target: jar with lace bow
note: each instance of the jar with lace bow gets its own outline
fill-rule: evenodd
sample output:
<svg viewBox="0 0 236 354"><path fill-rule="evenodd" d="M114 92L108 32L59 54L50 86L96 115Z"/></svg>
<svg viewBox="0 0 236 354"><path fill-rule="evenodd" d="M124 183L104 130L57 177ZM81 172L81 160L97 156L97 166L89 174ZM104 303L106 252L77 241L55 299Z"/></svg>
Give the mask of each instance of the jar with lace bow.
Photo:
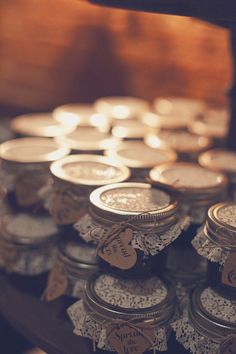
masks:
<svg viewBox="0 0 236 354"><path fill-rule="evenodd" d="M53 163L50 168L53 179L53 183L50 190L45 191L45 204L52 216L55 223L62 226L71 225L74 223L87 212L88 206L89 195L93 190L99 186L115 182L121 182L126 180L130 175L129 169L122 164L106 157L94 155L71 155Z"/></svg>
<svg viewBox="0 0 236 354"><path fill-rule="evenodd" d="M44 274L50 270L54 262L55 253L59 235L59 231L49 216L36 216L24 213L18 213L16 214L10 214L3 216L1 221L0 246L0 263L9 274L10 279L25 290L34 291L42 290L45 286L45 282L46 278Z"/></svg>
<svg viewBox="0 0 236 354"><path fill-rule="evenodd" d="M225 294L229 294L236 299L236 203L220 203L213 206L209 209L207 219L205 225L198 233L192 242L197 252L208 260L208 281L210 285Z"/></svg>
<svg viewBox="0 0 236 354"><path fill-rule="evenodd" d="M232 151L223 149L213 149L201 154L199 157L199 163L204 167L206 167L213 170L220 171L226 174L228 178L229 183L228 194L229 199L236 201L236 153Z"/></svg>
<svg viewBox="0 0 236 354"><path fill-rule="evenodd" d="M188 310L184 314L182 318L172 323L172 327L175 332L177 341L183 345L187 351L187 353L200 354L232 354L236 352L236 303L231 299L219 294L213 289L204 285L202 285L194 290L191 296L191 300Z"/></svg>
<svg viewBox="0 0 236 354"><path fill-rule="evenodd" d="M177 157L174 151L168 148L163 147L157 148L152 148L148 146L142 142L128 142L120 144L116 149L110 149L105 152L106 155L115 159L119 161L131 169L131 179L137 181L143 182L144 178L148 177L150 170L155 166L164 163L170 162L174 162L177 158Z"/></svg>
<svg viewBox="0 0 236 354"><path fill-rule="evenodd" d="M74 226L79 232L80 236L87 242L92 241L97 244L97 251L100 261L100 266L108 272L130 278L149 276L154 270L161 274L165 261L166 249L180 234L184 225L185 220L179 221L178 209L178 205L175 199L170 197L168 193L152 188L149 184L130 182L126 183L114 184L98 188L90 194L89 213L79 220Z"/></svg>
<svg viewBox="0 0 236 354"><path fill-rule="evenodd" d="M188 215L190 218L190 225L173 244L169 251L167 261L166 270L170 277L186 285L191 285L205 277L206 267L206 263L202 257L199 257L192 247L191 242L198 229L205 220L208 208L216 202L223 199L227 184L227 178L221 173L206 169L196 164L184 162L165 164L153 168L150 173L151 182L158 187L168 191L178 199L182 215ZM185 259L184 265L183 258Z"/></svg>
<svg viewBox="0 0 236 354"><path fill-rule="evenodd" d="M22 139L11 140L3 143L0 147L1 169L0 176L3 195L6 195L8 201L13 209L20 209L24 208L32 210L32 206L39 207L42 203L39 191L43 187L49 183L50 177L49 167L51 162L64 157L69 154L69 149L59 147L53 140L45 138L20 138Z"/></svg>
<svg viewBox="0 0 236 354"><path fill-rule="evenodd" d="M42 298L48 301L52 301L62 296L71 298L69 300L82 297L86 281L90 276L98 270L96 256L96 249L93 245L89 245L81 241L76 240L70 236L69 239L64 239L60 241L58 248L57 256L54 265L49 273L47 285Z"/></svg>
<svg viewBox="0 0 236 354"><path fill-rule="evenodd" d="M144 280L126 280L114 277L107 274L99 273L92 276L86 284L85 289L84 298L75 303L67 310L74 326L74 333L80 336L90 338L93 342L94 352L97 352L96 347L110 353L111 351L120 354L124 354L161 353L159 352L171 353L168 350L168 341L170 334L170 323L174 318L176 310L176 300L174 291L170 284L162 281L158 278L154 277Z"/></svg>

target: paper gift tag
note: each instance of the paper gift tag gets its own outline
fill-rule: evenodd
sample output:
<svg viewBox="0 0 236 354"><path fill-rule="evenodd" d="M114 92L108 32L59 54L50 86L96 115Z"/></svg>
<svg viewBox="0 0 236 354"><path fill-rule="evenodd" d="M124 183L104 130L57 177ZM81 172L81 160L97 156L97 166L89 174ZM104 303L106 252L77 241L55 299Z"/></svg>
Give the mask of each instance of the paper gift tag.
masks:
<svg viewBox="0 0 236 354"><path fill-rule="evenodd" d="M84 205L82 205L77 201L73 200L71 196L66 191L57 193L52 202L51 212L53 219L55 223L61 225L65 225L72 224L79 220L86 212Z"/></svg>
<svg viewBox="0 0 236 354"><path fill-rule="evenodd" d="M112 235L111 241L107 240L106 244L100 248L98 252L98 256L100 257L111 265L124 270L129 269L135 265L137 260L137 253L130 244L132 240L133 236L133 232L131 228L127 228L123 231L119 232L118 231L116 236Z"/></svg>
<svg viewBox="0 0 236 354"><path fill-rule="evenodd" d="M236 354L236 337L230 337L227 339L221 344L220 349L220 354Z"/></svg>
<svg viewBox="0 0 236 354"><path fill-rule="evenodd" d="M49 274L47 283L47 287L44 293L43 298L47 301L52 301L56 299L65 293L67 289L68 285L68 280L66 275L61 265L60 264L56 264L53 268Z"/></svg>
<svg viewBox="0 0 236 354"><path fill-rule="evenodd" d="M16 198L19 205L27 207L35 204L39 202L40 198L38 194L39 189L45 184L47 179L45 175L39 174L37 176L37 172L36 171L34 176L32 173L24 174L20 175L16 180L15 187Z"/></svg>
<svg viewBox="0 0 236 354"><path fill-rule="evenodd" d="M11 271L13 267L16 263L17 262L18 254L17 250L15 246L9 243L8 243L1 239L0 242L0 255L1 261L8 272L12 272Z"/></svg>
<svg viewBox="0 0 236 354"><path fill-rule="evenodd" d="M140 323L141 324L135 324L135 327L133 327L128 324L123 324L119 325L111 324L106 327L107 338L110 346L112 350L114 350L119 354L142 354L148 349L152 347L155 339L155 333L153 328Z"/></svg>
<svg viewBox="0 0 236 354"><path fill-rule="evenodd" d="M221 280L223 284L233 287L236 287L236 251L231 251L228 256L225 262L222 274L222 278Z"/></svg>

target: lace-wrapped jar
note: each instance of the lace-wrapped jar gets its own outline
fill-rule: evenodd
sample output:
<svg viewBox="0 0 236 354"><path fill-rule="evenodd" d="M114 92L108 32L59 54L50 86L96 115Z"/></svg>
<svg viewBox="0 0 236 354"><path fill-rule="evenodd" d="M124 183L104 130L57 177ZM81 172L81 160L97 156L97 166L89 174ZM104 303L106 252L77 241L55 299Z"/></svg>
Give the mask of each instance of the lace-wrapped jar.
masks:
<svg viewBox="0 0 236 354"><path fill-rule="evenodd" d="M197 161L198 155L205 150L209 149L212 143L209 138L203 137L184 131L163 130L159 132L153 132L146 135L145 140L146 144L154 148L162 146L167 146L172 149L176 152L178 156L178 160L183 161L193 162Z"/></svg>
<svg viewBox="0 0 236 354"><path fill-rule="evenodd" d="M45 191L45 205L49 210L55 223L62 226L65 225L71 225L87 212L89 195L96 187L107 184L125 181L130 175L129 169L120 163L103 156L91 155L71 155L67 157L51 164L50 168L53 179L53 184L50 191Z"/></svg>
<svg viewBox="0 0 236 354"><path fill-rule="evenodd" d="M41 279L46 278L39 276L49 271L54 261L55 252L59 234L58 229L49 216L34 216L30 214L22 213L18 213L5 215L2 219L0 245L0 262L8 273L11 279L25 289L36 290L38 285L41 286ZM44 282L42 287L45 287Z"/></svg>
<svg viewBox="0 0 236 354"><path fill-rule="evenodd" d="M199 157L199 164L210 169L220 171L226 174L228 178L229 182L229 198L234 200L235 202L236 200L236 154L235 152L223 149L215 149L202 153Z"/></svg>
<svg viewBox="0 0 236 354"><path fill-rule="evenodd" d="M89 213L80 219L74 226L79 232L80 236L87 242L92 241L96 243L101 266L105 271L128 278L137 278L145 277L155 271L161 273L164 267L166 252L166 247L172 243L181 233L185 220L179 223L178 207L177 202L166 193L162 191L152 188L149 184L131 182L110 185L98 188L90 194L90 200Z"/></svg>
<svg viewBox="0 0 236 354"><path fill-rule="evenodd" d="M15 133L16 137L35 137L54 138L54 137L70 133L75 129L71 126L66 126L61 123L54 120L51 113L32 113L28 114L21 115L16 117L12 120L10 125L13 132Z"/></svg>
<svg viewBox="0 0 236 354"><path fill-rule="evenodd" d="M101 349L118 353L137 354L158 352L164 352L169 353L168 348L168 340L170 333L170 324L175 314L175 309L176 301L174 291L172 287L158 278L153 277L146 280L139 281L124 280L105 274L98 273L92 276L86 284L84 298L74 304L68 309L68 313L74 325L74 334L92 339L94 344L94 351L96 351L96 346Z"/></svg>
<svg viewBox="0 0 236 354"><path fill-rule="evenodd" d="M223 297L214 291L212 288L202 286L195 289L196 290L192 293L190 305L188 311L184 314L183 318L172 323L172 326L176 334L176 339L186 348L187 353L200 354L230 354L235 353L236 349L236 303L230 299Z"/></svg>
<svg viewBox="0 0 236 354"><path fill-rule="evenodd" d="M76 130L69 134L55 138L56 141L60 146L68 148L75 154L95 154L102 155L105 149L116 148L120 142L120 140L107 133L102 132L98 130L93 127L89 127L79 126Z"/></svg>
<svg viewBox="0 0 236 354"><path fill-rule="evenodd" d="M46 301L52 301L63 295L75 298L81 298L83 294L86 281L90 276L98 270L96 256L96 249L93 245L89 245L85 243L76 241L71 238L68 240L62 240L59 245L55 263L48 277L47 287L46 288L43 297Z"/></svg>
<svg viewBox="0 0 236 354"><path fill-rule="evenodd" d="M62 124L67 126L80 127L92 127L100 131L105 133L109 132L110 128L110 122L109 118L105 115L96 111L93 105L72 103L73 104L68 104L56 107L53 111L52 115L53 115L54 119Z"/></svg>
<svg viewBox="0 0 236 354"><path fill-rule="evenodd" d="M20 138L22 139L11 140L3 143L0 147L1 169L0 176L2 189L13 209L31 208L32 206L41 204L41 200L39 192L42 187L48 184L50 177L49 167L51 162L64 157L69 154L70 150L66 148L59 147L55 142L50 139L44 138Z"/></svg>
<svg viewBox="0 0 236 354"><path fill-rule="evenodd" d="M120 144L116 149L110 149L105 152L106 155L115 159L119 161L131 169L131 176L132 180L143 182L144 178L148 177L150 171L153 167L162 163L173 162L175 161L177 157L174 151L168 148L152 148L148 146L142 142L128 142Z"/></svg>
<svg viewBox="0 0 236 354"><path fill-rule="evenodd" d="M208 260L208 281L211 286L224 293L236 297L236 204L230 203L220 203L213 206L209 209L207 219L204 227L198 233L192 242L193 246L199 254Z"/></svg>

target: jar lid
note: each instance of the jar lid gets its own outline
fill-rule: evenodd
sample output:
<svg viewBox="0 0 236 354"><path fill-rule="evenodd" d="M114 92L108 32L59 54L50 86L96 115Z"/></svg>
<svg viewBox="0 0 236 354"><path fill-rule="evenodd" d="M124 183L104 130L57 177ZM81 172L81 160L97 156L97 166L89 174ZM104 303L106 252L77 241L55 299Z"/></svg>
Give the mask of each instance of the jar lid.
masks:
<svg viewBox="0 0 236 354"><path fill-rule="evenodd" d="M205 231L208 237L214 241L215 241L220 245L227 248L236 248L236 203L228 203L219 203L212 206L208 211L207 220L206 219Z"/></svg>
<svg viewBox="0 0 236 354"><path fill-rule="evenodd" d="M112 160L107 157L94 155L71 155L66 157L51 164L50 169L53 176L62 181L63 181L78 185L97 186L103 185L111 183L115 183L124 181L129 178L130 174L129 169L122 164L118 162Z"/></svg>
<svg viewBox="0 0 236 354"><path fill-rule="evenodd" d="M204 167L224 172L230 176L228 177L236 177L236 152L231 151L224 149L213 149L201 154L199 157L199 163Z"/></svg>
<svg viewBox="0 0 236 354"><path fill-rule="evenodd" d="M0 158L4 160L19 163L38 163L51 162L64 157L69 154L70 150L64 147L60 147L57 143L50 139L46 138L19 138L21 139L16 139L5 142L0 145Z"/></svg>
<svg viewBox="0 0 236 354"><path fill-rule="evenodd" d="M85 307L86 305L99 317L105 316L110 318L133 319L155 319L155 322L160 325L169 321L173 315L175 310L175 296L173 288L167 283L156 277L149 278L146 280L125 280L120 278L116 278L110 275L101 273L96 273L87 281L85 289Z"/></svg>
<svg viewBox="0 0 236 354"><path fill-rule="evenodd" d="M206 107L206 105L204 101L191 98L183 97L158 97L154 102L154 108L156 112L162 115L172 115L178 114L182 116L188 117L189 119L194 118L199 114L201 114L205 111Z"/></svg>
<svg viewBox="0 0 236 354"><path fill-rule="evenodd" d="M165 188L170 188L171 190L175 190L179 192L187 197L191 195L196 199L208 196L213 196L217 195L223 191L227 183L227 179L222 173L213 171L202 167L197 164L191 163L177 162L175 163L164 164L153 168L150 172L150 177L153 182Z"/></svg>
<svg viewBox="0 0 236 354"><path fill-rule="evenodd" d="M192 294L189 310L189 321L197 331L205 337L207 337L219 343L223 342L226 337L236 334L236 306L235 301L228 300L217 293L212 289L203 285L194 290Z"/></svg>
<svg viewBox="0 0 236 354"><path fill-rule="evenodd" d="M127 219L131 218L133 223L152 223L153 226L157 220L164 220L165 224L173 221L173 217L176 222L177 202L165 192L151 187L151 184L141 183L130 183L113 184L98 188L90 194L90 211L93 217L102 218L105 222L120 221L127 221Z"/></svg>
<svg viewBox="0 0 236 354"><path fill-rule="evenodd" d="M186 131L167 131L163 130L156 133L151 133L147 134L145 138L145 142L150 146L154 148L159 147L163 145L167 145L174 150L179 153L192 153L196 152L197 153L210 147L212 143L210 139L205 137L201 137L197 135L190 133Z"/></svg>
<svg viewBox="0 0 236 354"><path fill-rule="evenodd" d="M140 118L142 123L151 128L154 128L168 130L175 130L186 129L186 126L187 128L189 122L189 118L179 114L173 114L165 115L159 114L152 112L148 112L144 114Z"/></svg>
<svg viewBox="0 0 236 354"><path fill-rule="evenodd" d="M97 130L92 127L79 127L73 132L67 135L62 136L55 138L56 142L61 146L66 147L72 150L79 151L102 151L107 149L114 148L118 145L119 141L114 137L111 136L111 135Z"/></svg>
<svg viewBox="0 0 236 354"><path fill-rule="evenodd" d="M57 107L53 110L53 116L55 120L67 126L74 126L93 127L97 128L102 131L107 132L110 127L110 123L109 118L105 115L96 111L93 105L85 104L71 103L73 104L68 104Z"/></svg>
<svg viewBox="0 0 236 354"><path fill-rule="evenodd" d="M174 151L168 148L153 148L148 146L142 142L128 142L120 144L116 149L111 150L107 150L105 153L106 155L118 160L130 168L137 169L151 168L158 164L176 161L177 157Z"/></svg>
<svg viewBox="0 0 236 354"><path fill-rule="evenodd" d="M125 139L143 139L145 135L149 131L149 127L140 121L139 121L135 119L125 119L127 120L122 120L115 122L114 122L112 130L112 135L116 137L116 138Z"/></svg>
<svg viewBox="0 0 236 354"><path fill-rule="evenodd" d="M36 244L40 243L59 234L59 230L52 220L49 216L35 216L30 214L22 213L16 214L9 214L4 216L2 222L2 226L1 233L3 238L10 242L21 244L28 244L26 245Z"/></svg>
<svg viewBox="0 0 236 354"><path fill-rule="evenodd" d="M51 138L72 132L74 128L66 126L54 120L51 113L32 113L18 116L14 118L11 122L11 128L15 133L26 136Z"/></svg>
<svg viewBox="0 0 236 354"><path fill-rule="evenodd" d="M113 119L123 119L136 118L140 116L145 112L149 110L149 104L146 100L138 98L132 97L122 96L112 96L108 97L102 97L95 101L94 106L97 111L105 114L109 117Z"/></svg>

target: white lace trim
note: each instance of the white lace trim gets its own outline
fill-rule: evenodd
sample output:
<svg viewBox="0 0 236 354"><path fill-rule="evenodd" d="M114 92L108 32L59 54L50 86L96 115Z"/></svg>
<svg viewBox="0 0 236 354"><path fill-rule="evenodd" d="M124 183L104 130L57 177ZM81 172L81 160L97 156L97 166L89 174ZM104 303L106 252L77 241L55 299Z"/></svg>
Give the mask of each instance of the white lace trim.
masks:
<svg viewBox="0 0 236 354"><path fill-rule="evenodd" d="M144 253L148 252L152 256L157 254L165 248L177 238L186 227L188 225L189 219L185 217L185 218L171 227L164 233L160 234L152 232L148 233L144 233L140 231L133 230L133 237L132 244L133 248L138 249L144 252ZM87 242L93 241L96 243L105 235L106 235L110 228L109 227L105 228L101 226L93 221L89 214L85 214L77 223L74 224L74 228L78 231L81 238Z"/></svg>
<svg viewBox="0 0 236 354"><path fill-rule="evenodd" d="M69 316L73 323L74 327L74 333L80 336L89 338L93 340L97 343L98 348L105 350L111 350L106 335L106 331L105 327L100 324L93 319L92 316L87 313L85 309L83 304L83 300L79 300L70 307L67 311ZM170 331L168 328L155 328L155 336L154 349L161 351L167 351L167 342Z"/></svg>
<svg viewBox="0 0 236 354"><path fill-rule="evenodd" d="M203 229L201 227L201 229L192 241L192 244L195 249L198 253L200 255L204 257L213 262L218 263L223 266L230 252L227 250L214 243L208 238L207 237Z"/></svg>

